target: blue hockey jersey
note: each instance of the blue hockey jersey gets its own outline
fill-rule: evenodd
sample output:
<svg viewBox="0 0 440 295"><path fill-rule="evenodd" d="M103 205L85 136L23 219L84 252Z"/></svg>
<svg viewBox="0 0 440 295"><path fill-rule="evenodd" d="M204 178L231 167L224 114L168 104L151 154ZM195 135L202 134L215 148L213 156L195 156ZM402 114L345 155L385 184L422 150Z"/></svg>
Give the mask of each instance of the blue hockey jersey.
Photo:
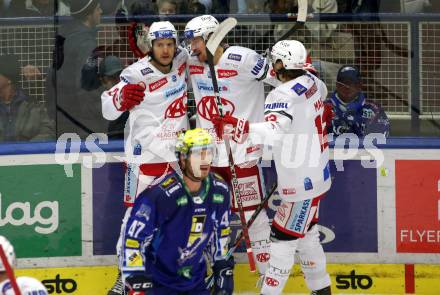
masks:
<svg viewBox="0 0 440 295"><path fill-rule="evenodd" d="M363 137L368 134L373 133L381 133L388 137L390 129L390 125L389 120L383 109L371 102L367 102L363 93L361 92L356 99L347 104L342 103L335 91L330 98L324 102L327 104L332 106L334 116L328 129L328 133L332 133L336 136L346 133L353 133L360 137Z"/></svg>
<svg viewBox="0 0 440 295"><path fill-rule="evenodd" d="M196 196L192 195L178 174L172 173L157 185L147 189L137 198L130 217L124 230L123 245L123 252L121 256L121 269L124 277L141 273L151 276L153 281L179 291L188 291L198 285L206 276L207 266L203 255L204 251L211 254L214 261L224 259L227 252L230 213L229 206L229 189L226 183L218 176L211 173L204 181L201 189Z"/></svg>

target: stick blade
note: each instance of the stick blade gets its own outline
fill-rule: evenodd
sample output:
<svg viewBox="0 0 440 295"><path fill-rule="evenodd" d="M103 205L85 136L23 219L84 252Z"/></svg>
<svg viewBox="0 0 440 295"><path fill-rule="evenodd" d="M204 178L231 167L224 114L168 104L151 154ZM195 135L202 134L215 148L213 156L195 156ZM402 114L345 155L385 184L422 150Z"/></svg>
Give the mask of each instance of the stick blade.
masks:
<svg viewBox="0 0 440 295"><path fill-rule="evenodd" d="M221 23L220 23L218 28L211 36L208 41L206 46L209 52L210 52L213 56L217 48L225 37L237 24L237 20L232 17L230 17L226 19Z"/></svg>
<svg viewBox="0 0 440 295"><path fill-rule="evenodd" d="M305 23L307 17L308 1L306 0L298 0L298 7L297 22L300 23Z"/></svg>

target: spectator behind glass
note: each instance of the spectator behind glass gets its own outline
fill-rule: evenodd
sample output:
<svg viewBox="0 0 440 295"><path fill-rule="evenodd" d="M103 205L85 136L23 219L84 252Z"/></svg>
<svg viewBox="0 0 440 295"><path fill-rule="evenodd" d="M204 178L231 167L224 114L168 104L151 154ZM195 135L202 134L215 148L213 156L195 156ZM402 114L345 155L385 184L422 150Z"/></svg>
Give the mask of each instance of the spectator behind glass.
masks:
<svg viewBox="0 0 440 295"><path fill-rule="evenodd" d="M99 73L101 82L106 91L108 90L120 81L120 74L123 70L123 66L121 61L118 57L114 56L106 56L101 62L99 66ZM124 131L125 125L129 115L129 111L125 111L118 119L109 122L108 129L108 137L114 139L124 139Z"/></svg>
<svg viewBox="0 0 440 295"><path fill-rule="evenodd" d="M12 0L7 14L8 17L34 17L53 16L55 12L59 16L63 16L70 15L70 8L61 0Z"/></svg>
<svg viewBox="0 0 440 295"><path fill-rule="evenodd" d="M387 137L389 134L390 126L389 121L384 111L377 105L371 102L367 102L362 89L361 75L358 69L352 66L343 66L338 70L336 85L336 90L328 100L324 103L331 106L334 114L331 124L328 127L328 132L332 133L336 136L346 133L353 133L360 137L362 137L370 133L382 133Z"/></svg>
<svg viewBox="0 0 440 295"><path fill-rule="evenodd" d="M158 14L163 15L172 15L177 14L177 2L174 0L158 0L157 2Z"/></svg>
<svg viewBox="0 0 440 295"><path fill-rule="evenodd" d="M100 23L102 11L98 0L76 0L71 2L71 11L74 21L67 20L61 23L59 36L65 40L56 47L57 63L52 70L52 79L47 79L54 83L49 88L48 101L53 113L56 106L57 136L66 133L77 133L83 140L91 133L107 132L107 123L102 116L100 94L101 83L98 76L98 57L100 53L97 47L97 27Z"/></svg>
<svg viewBox="0 0 440 295"><path fill-rule="evenodd" d="M0 57L0 142L29 141L38 141L53 140L55 135L54 132L54 123L49 118L46 110L43 105L35 101L25 94L18 84L20 77L20 70L18 57L15 55L5 55Z"/></svg>
<svg viewBox="0 0 440 295"><path fill-rule="evenodd" d="M188 9L188 13L191 14L208 14L211 12L212 6L212 1L210 0L191 0L189 3Z"/></svg>

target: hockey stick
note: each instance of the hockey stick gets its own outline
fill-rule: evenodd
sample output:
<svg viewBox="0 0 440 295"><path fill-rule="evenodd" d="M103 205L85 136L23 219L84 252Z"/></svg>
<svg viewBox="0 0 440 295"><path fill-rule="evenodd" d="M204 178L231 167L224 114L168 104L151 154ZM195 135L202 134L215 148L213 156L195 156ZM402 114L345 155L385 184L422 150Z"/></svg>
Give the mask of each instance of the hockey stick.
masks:
<svg viewBox="0 0 440 295"><path fill-rule="evenodd" d="M269 53L273 45L282 40L286 39L292 34L301 28L304 27L306 20L307 16L308 4L308 0L298 0L298 8L297 19L293 27L290 29L285 33L273 44L269 47Z"/></svg>
<svg viewBox="0 0 440 295"><path fill-rule="evenodd" d="M21 293L17 284L16 278L15 277L14 272L11 266L10 266L3 248L4 247L0 246L0 258L5 268L6 273L13 289L15 294L16 295L21 295Z"/></svg>
<svg viewBox="0 0 440 295"><path fill-rule="evenodd" d="M208 63L212 79L214 92L220 117L223 117L223 108L220 96L219 94L218 83L214 66L214 56L218 47L228 32L230 32L238 22L235 18L228 18L220 24L218 29L210 37L206 45L208 58ZM246 248L250 269L251 272L255 272L256 268L255 262L249 236L248 230L241 199L237 175L230 145L229 140L224 138L225 145L228 153L229 165L231 173L231 178L233 187L232 189L234 197L237 203L242 229L244 235Z"/></svg>
<svg viewBox="0 0 440 295"><path fill-rule="evenodd" d="M253 214L250 218L247 223L247 228L250 228L255 220L262 210L266 205L276 190L277 188L277 183L275 183L272 187L270 192L269 192L265 198L258 206L255 210ZM235 250L241 242L244 236L243 231L241 231L239 235L236 239L233 244L229 249L227 254L226 257L230 257Z"/></svg>

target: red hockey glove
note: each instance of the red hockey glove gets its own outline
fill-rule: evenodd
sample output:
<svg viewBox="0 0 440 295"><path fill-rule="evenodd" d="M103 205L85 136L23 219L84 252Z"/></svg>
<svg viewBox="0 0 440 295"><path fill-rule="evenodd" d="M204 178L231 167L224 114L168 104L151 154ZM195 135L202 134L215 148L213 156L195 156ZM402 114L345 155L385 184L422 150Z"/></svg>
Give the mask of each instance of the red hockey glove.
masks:
<svg viewBox="0 0 440 295"><path fill-rule="evenodd" d="M144 100L145 92L145 87L140 85L134 84L127 84L122 88L121 93L119 97L119 99L116 103L116 106L118 110L123 111L131 110L134 106L138 105Z"/></svg>
<svg viewBox="0 0 440 295"><path fill-rule="evenodd" d="M322 117L322 121L326 123L326 128L330 128L329 127L331 124L332 120L335 115L335 114L333 110L333 105L330 103L329 102L325 102L324 105L324 111Z"/></svg>
<svg viewBox="0 0 440 295"><path fill-rule="evenodd" d="M238 143L242 143L245 141L246 137L249 132L249 122L245 119L241 118L237 118L229 115L226 115L223 117L216 116L212 118L213 124L218 137L222 138L224 134L230 137ZM231 125L232 129L228 128L224 125Z"/></svg>
<svg viewBox="0 0 440 295"><path fill-rule="evenodd" d="M319 74L317 70L313 65L314 64L309 63L305 63L303 67L303 69L309 72L318 77L319 77Z"/></svg>
<svg viewBox="0 0 440 295"><path fill-rule="evenodd" d="M128 38L129 46L133 53L137 58L142 58L146 56L146 53L142 52L142 50L138 47L137 42L138 35L137 37L138 24L136 22L132 22L128 28Z"/></svg>

